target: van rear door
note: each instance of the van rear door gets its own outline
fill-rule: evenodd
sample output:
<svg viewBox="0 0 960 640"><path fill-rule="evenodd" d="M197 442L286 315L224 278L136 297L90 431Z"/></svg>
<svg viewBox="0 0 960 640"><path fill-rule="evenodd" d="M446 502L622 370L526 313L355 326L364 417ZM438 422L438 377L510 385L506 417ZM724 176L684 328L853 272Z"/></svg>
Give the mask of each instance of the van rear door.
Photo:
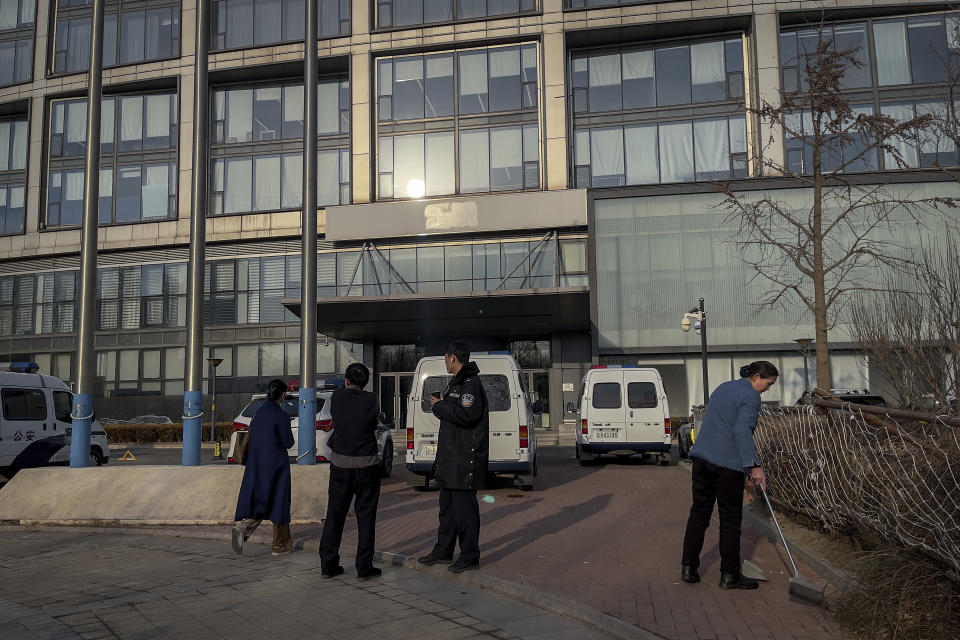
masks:
<svg viewBox="0 0 960 640"><path fill-rule="evenodd" d="M632 373L628 371L624 374L625 378L627 401L627 426L626 430L627 442L636 443L661 443L664 438L664 415L659 399L660 393L654 377L649 374Z"/></svg>
<svg viewBox="0 0 960 640"><path fill-rule="evenodd" d="M522 398L516 398L519 394L512 389L508 376L500 373L479 375L487 398L489 409L489 461L517 460L519 444L519 424L525 424L525 420L520 418L521 412L526 410Z"/></svg>
<svg viewBox="0 0 960 640"><path fill-rule="evenodd" d="M623 400L623 369L596 369L591 371L588 393L589 395L588 422L590 442L603 443L626 442L626 421L625 404Z"/></svg>

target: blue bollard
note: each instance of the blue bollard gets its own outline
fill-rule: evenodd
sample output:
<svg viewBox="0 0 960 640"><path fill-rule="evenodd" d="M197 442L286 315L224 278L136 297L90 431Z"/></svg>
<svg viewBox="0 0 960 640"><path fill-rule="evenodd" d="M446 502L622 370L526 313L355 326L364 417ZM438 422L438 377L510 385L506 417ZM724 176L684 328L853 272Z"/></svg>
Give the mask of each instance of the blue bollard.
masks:
<svg viewBox="0 0 960 640"><path fill-rule="evenodd" d="M298 451L297 464L305 465L316 464L316 390L312 388L300 388L299 393L298 430L297 438L298 442Z"/></svg>
<svg viewBox="0 0 960 640"><path fill-rule="evenodd" d="M200 466L201 460L202 416L203 408L202 391L187 391L184 395L183 432L182 466Z"/></svg>
<svg viewBox="0 0 960 640"><path fill-rule="evenodd" d="M80 468L89 466L90 456L91 427L93 410L92 394L78 393L74 395L71 435L70 468Z"/></svg>

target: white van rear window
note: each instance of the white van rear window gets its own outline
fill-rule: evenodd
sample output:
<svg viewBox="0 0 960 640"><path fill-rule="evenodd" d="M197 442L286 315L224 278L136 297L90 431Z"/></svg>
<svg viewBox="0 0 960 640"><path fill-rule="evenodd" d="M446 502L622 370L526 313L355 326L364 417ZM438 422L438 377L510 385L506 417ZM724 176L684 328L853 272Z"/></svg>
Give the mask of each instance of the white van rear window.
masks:
<svg viewBox="0 0 960 640"><path fill-rule="evenodd" d="M632 382L628 384L627 396L628 394L628 406L633 409L642 408L656 408L658 405L656 386L650 382Z"/></svg>
<svg viewBox="0 0 960 640"><path fill-rule="evenodd" d="M619 383L615 382L594 383L592 404L593 408L602 409L616 409L621 407L621 388Z"/></svg>
<svg viewBox="0 0 960 640"><path fill-rule="evenodd" d="M511 406L510 388L508 379L505 375L495 374L481 375L480 379L487 397L490 412L508 411ZM426 413L431 413L430 397L432 392L443 393L453 376L432 376L424 379L421 401L421 410Z"/></svg>
<svg viewBox="0 0 960 640"><path fill-rule="evenodd" d="M45 420L47 416L46 400L43 391L24 389L4 389L2 393L3 413L5 418L9 420Z"/></svg>

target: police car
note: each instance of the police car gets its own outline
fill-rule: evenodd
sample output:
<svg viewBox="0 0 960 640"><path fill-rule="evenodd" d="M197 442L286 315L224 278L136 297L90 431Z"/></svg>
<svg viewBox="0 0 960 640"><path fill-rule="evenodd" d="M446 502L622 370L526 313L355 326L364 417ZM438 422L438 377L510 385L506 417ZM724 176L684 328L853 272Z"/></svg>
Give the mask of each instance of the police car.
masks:
<svg viewBox="0 0 960 640"><path fill-rule="evenodd" d="M344 386L341 380L323 381L318 385L316 396L316 462L327 462L331 451L327 443L334 429L330 411L330 400L334 389ZM251 421L259 408L267 401L266 394L254 394L250 402L235 419L233 423L227 462L234 465L240 462L234 455L239 438L248 435ZM291 383L280 405L290 418L295 444L287 451L292 463L297 461L298 454L299 418L299 392L295 383ZM389 477L392 472L394 453L394 446L390 428L383 424L383 414L381 413L377 429L378 456L382 477Z"/></svg>
<svg viewBox="0 0 960 640"><path fill-rule="evenodd" d="M72 428L71 410L73 403L73 394L65 383L56 377L39 374L37 363L0 363L0 467L5 473L19 469L69 463ZM109 448L106 433L98 420L94 419L91 425L90 466L98 466L109 461Z"/></svg>

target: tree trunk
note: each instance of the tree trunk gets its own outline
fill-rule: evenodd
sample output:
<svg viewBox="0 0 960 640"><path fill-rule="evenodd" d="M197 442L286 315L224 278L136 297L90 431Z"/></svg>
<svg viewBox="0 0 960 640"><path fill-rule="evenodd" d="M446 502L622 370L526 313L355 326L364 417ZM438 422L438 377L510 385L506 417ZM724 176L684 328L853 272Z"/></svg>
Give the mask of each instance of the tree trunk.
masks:
<svg viewBox="0 0 960 640"><path fill-rule="evenodd" d="M832 377L829 354L829 345L827 332L828 322L823 247L823 184L822 167L823 135L818 121L816 129L817 141L813 149L814 181L813 189L812 234L813 263L812 268L812 282L814 290L814 314L816 361L817 386L828 391L832 388Z"/></svg>

